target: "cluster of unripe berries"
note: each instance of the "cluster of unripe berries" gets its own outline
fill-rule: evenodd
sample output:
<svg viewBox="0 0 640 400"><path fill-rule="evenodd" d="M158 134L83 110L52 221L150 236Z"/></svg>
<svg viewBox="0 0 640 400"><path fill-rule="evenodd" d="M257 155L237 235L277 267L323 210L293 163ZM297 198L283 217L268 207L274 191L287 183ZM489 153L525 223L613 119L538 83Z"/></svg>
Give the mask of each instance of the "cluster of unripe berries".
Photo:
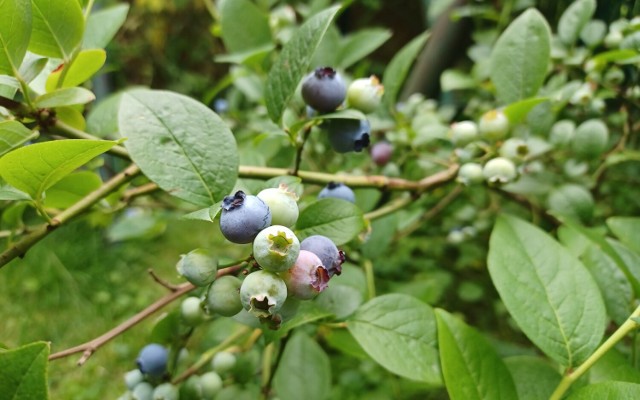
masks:
<svg viewBox="0 0 640 400"><path fill-rule="evenodd" d="M307 76L302 83L301 91L302 97L306 104L314 110L320 113L330 113L335 111L346 101L349 107L368 113L374 112L380 104L383 92L383 87L375 76L353 80L348 87L339 73L331 67L319 67ZM370 124L367 119L332 118L324 121L321 127L327 133L329 141L333 149L340 153L344 153L353 151L360 152L369 146L371 139Z"/></svg>

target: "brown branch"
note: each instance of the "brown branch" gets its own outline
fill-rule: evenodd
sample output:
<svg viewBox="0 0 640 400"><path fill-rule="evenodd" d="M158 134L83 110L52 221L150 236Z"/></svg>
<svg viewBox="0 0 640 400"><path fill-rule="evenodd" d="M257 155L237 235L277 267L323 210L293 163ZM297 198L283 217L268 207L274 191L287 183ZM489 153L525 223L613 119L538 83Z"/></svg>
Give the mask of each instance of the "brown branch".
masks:
<svg viewBox="0 0 640 400"><path fill-rule="evenodd" d="M192 284L187 282L176 286L176 290L164 296L135 315L109 331L98 337L88 342L53 354L49 356L49 361L65 357L82 352L83 354L76 365L80 366L83 365L93 353L94 353L102 346L111 340L143 321L157 311L189 292L197 288ZM216 277L232 274L244 267L244 262L234 266L218 270Z"/></svg>
<svg viewBox="0 0 640 400"><path fill-rule="evenodd" d="M121 198L124 203L129 203L136 197L151 193L160 189L157 184L150 182L134 188L125 191Z"/></svg>
<svg viewBox="0 0 640 400"><path fill-rule="evenodd" d="M165 280L158 276L152 268L148 268L148 272L154 281L165 288L173 292L180 290L180 285L171 284Z"/></svg>

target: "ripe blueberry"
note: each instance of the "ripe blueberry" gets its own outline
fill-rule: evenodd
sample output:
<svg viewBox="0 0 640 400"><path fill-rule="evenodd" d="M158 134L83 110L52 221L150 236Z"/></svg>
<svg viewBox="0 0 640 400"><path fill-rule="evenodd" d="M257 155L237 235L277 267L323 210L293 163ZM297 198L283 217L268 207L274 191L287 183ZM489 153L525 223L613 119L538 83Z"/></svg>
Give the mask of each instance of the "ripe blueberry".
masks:
<svg viewBox="0 0 640 400"><path fill-rule="evenodd" d="M360 152L370 144L370 125L367 119L360 120L356 119L328 119L321 126L327 131L330 144L334 150L340 153L344 153L353 151Z"/></svg>
<svg viewBox="0 0 640 400"><path fill-rule="evenodd" d="M303 98L306 104L320 112L331 112L337 109L345 99L346 95L346 86L342 78L338 72L330 67L319 67L305 78L302 85L301 92Z"/></svg>
<svg viewBox="0 0 640 400"><path fill-rule="evenodd" d="M267 271L261 270L250 273L243 281L240 290L240 296L243 307L256 317L263 318L268 318L276 314L279 309L281 308L287 297L287 287L283 280L277 274Z"/></svg>
<svg viewBox="0 0 640 400"><path fill-rule="evenodd" d="M312 235L303 240L300 245L300 249L314 253L320 259L322 264L327 271L330 278L334 275L340 275L342 271L342 264L344 263L345 259L344 253L339 250L331 239L322 235Z"/></svg>
<svg viewBox="0 0 640 400"><path fill-rule="evenodd" d="M384 88L377 77L373 76L367 78L362 78L354 80L349 86L347 90L347 101L350 106L365 113L371 113L380 105L383 93L384 93Z"/></svg>
<svg viewBox="0 0 640 400"><path fill-rule="evenodd" d="M220 228L222 233L229 241L241 244L250 243L257 235L260 231L270 225L272 217L269 208L262 200L255 196L247 195L243 191L238 191L233 195L225 197L222 204L222 211L220 217Z"/></svg>
<svg viewBox="0 0 640 400"><path fill-rule="evenodd" d="M242 310L239 292L242 282L238 277L226 275L228 276L222 276L212 283L208 290L206 298L206 305L209 312L218 314L224 316L230 317L236 314Z"/></svg>
<svg viewBox="0 0 640 400"><path fill-rule="evenodd" d="M355 204L355 195L353 191L347 186L342 183L336 182L329 182L320 192L318 195L318 199L327 198L336 198L348 201Z"/></svg>
<svg viewBox="0 0 640 400"><path fill-rule="evenodd" d="M307 300L315 297L326 288L330 277L321 260L317 255L309 251L301 250L295 264L288 270L281 275L286 285L289 295L301 300Z"/></svg>
<svg viewBox="0 0 640 400"><path fill-rule="evenodd" d="M185 255L181 255L181 258L177 264L176 268L179 274L185 277L188 281L197 286L206 286L215 280L217 271L217 261L209 250L203 249L196 249Z"/></svg>
<svg viewBox="0 0 640 400"><path fill-rule="evenodd" d="M297 220L299 215L299 209L297 203L298 198L296 194L288 190L286 185L282 184L277 188L268 188L263 190L257 194L257 197L267 204L271 212L272 219L271 224L276 225L282 225L288 227L293 226Z"/></svg>
<svg viewBox="0 0 640 400"><path fill-rule="evenodd" d="M379 166L385 166L390 160L393 153L393 146L389 142L385 141L380 141L382 142L378 142L371 147L370 154L375 164Z"/></svg>
<svg viewBox="0 0 640 400"><path fill-rule="evenodd" d="M142 373L158 377L164 374L167 365L168 355L168 351L163 345L152 343L144 347L139 354L136 362L139 369Z"/></svg>
<svg viewBox="0 0 640 400"><path fill-rule="evenodd" d="M294 264L298 256L300 249L300 242L293 232L287 227L279 225L273 225L262 230L256 237L253 242L253 255L255 260L263 269L274 272L278 272L286 270Z"/></svg>

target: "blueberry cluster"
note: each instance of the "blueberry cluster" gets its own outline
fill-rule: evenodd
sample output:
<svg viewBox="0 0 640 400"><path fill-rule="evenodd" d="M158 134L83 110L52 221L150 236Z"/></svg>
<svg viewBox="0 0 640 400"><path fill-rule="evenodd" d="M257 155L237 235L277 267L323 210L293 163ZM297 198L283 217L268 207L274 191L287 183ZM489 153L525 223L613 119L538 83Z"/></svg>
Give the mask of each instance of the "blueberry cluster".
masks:
<svg viewBox="0 0 640 400"><path fill-rule="evenodd" d="M136 360L138 368L127 372L124 376L124 380L128 391L118 399L138 399L143 400L147 399L178 400L179 396L179 388L168 382L161 382L166 377L169 352L167 348L157 343L152 343L145 346L140 352Z"/></svg>

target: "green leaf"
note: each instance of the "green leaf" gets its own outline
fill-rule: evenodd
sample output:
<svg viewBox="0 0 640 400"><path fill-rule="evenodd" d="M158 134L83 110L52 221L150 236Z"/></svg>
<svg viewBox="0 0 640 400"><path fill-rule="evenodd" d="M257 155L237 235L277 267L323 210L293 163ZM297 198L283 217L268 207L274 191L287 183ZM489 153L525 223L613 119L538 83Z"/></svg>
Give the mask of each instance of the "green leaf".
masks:
<svg viewBox="0 0 640 400"><path fill-rule="evenodd" d="M8 185L0 185L0 200L16 201L25 200L32 200L29 195L13 187Z"/></svg>
<svg viewBox="0 0 640 400"><path fill-rule="evenodd" d="M377 362L391 372L407 378L435 385L442 385L436 343L436 323L433 310L426 304L410 296L399 294L387 294L375 298L361 306L356 313L347 323L348 329L365 351Z"/></svg>
<svg viewBox="0 0 640 400"><path fill-rule="evenodd" d="M294 315L290 319L283 323L278 330L272 331L263 330L263 334L268 341L273 341L286 336L290 331L297 327L323 319L325 319L332 316L332 314L318 306L315 301L311 302L304 301L299 303ZM293 301L297 301L294 298Z"/></svg>
<svg viewBox="0 0 640 400"><path fill-rule="evenodd" d="M48 58L40 57L32 53L28 52L22 63L19 70L19 74L25 82L29 83L37 77L43 70L46 66L49 60Z"/></svg>
<svg viewBox="0 0 640 400"><path fill-rule="evenodd" d="M518 400L531 400L548 399L560 382L561 376L555 367L550 364L547 360L532 356L513 356L503 360L509 371L510 372L516 387Z"/></svg>
<svg viewBox="0 0 640 400"><path fill-rule="evenodd" d="M49 57L60 58L70 61L72 53L81 42L84 29L84 17L80 5L76 1L60 0L32 0L33 29L28 49L34 53Z"/></svg>
<svg viewBox="0 0 640 400"><path fill-rule="evenodd" d="M622 242L640 254L640 218L636 217L609 217L606 221L608 227L618 238Z"/></svg>
<svg viewBox="0 0 640 400"><path fill-rule="evenodd" d="M523 121L527 116L532 109L539 104L548 100L550 98L544 97L535 97L526 99L516 102L504 107L503 111L509 120L512 127Z"/></svg>
<svg viewBox="0 0 640 400"><path fill-rule="evenodd" d="M500 36L492 52L490 60L491 66L491 79L496 88L499 101L506 104L525 99L536 95L545 78L550 57L550 29L544 17L536 9L529 9L514 20Z"/></svg>
<svg viewBox="0 0 640 400"><path fill-rule="evenodd" d="M93 105L87 117L87 131L93 135L101 138L108 137L118 137L118 112L122 96L121 92L112 94Z"/></svg>
<svg viewBox="0 0 640 400"><path fill-rule="evenodd" d="M0 351L0 393L2 393L3 398L15 400L48 399L47 372L49 350L49 344L44 342L35 342L12 350L4 351Z"/></svg>
<svg viewBox="0 0 640 400"><path fill-rule="evenodd" d="M60 208L62 209L67 208L74 204L81 199L101 186L102 182L101 178L96 173L89 171L81 171L67 175L53 186L46 190L44 203L46 207Z"/></svg>
<svg viewBox="0 0 640 400"><path fill-rule="evenodd" d="M424 32L413 39L400 50L396 54L389 63L384 72L382 81L384 88L383 102L390 109L394 109L403 84L418 54L422 49L430 34L429 32Z"/></svg>
<svg viewBox="0 0 640 400"><path fill-rule="evenodd" d="M77 107L71 106L66 107L56 107L56 118L60 121L72 127L82 131L86 131L86 122L82 113Z"/></svg>
<svg viewBox="0 0 640 400"><path fill-rule="evenodd" d="M606 313L603 301L595 281L579 260L546 233L532 224L516 218L504 215L499 217L491 235L488 258L489 271L494 284L508 311L528 338L547 355L565 367L573 367L580 364L597 348L604 333Z"/></svg>
<svg viewBox="0 0 640 400"><path fill-rule="evenodd" d="M368 55L384 44L387 40L391 38L392 34L390 30L379 28L361 29L360 30L344 38L338 52L337 61L338 59L338 67L344 69L348 68Z"/></svg>
<svg viewBox="0 0 640 400"><path fill-rule="evenodd" d="M14 150L0 158L0 175L7 183L28 194L36 201L40 199L43 192L58 182L74 170L113 147L117 143L112 141L92 140L59 140L34 144Z"/></svg>
<svg viewBox="0 0 640 400"><path fill-rule="evenodd" d="M320 400L327 399L331 391L331 370L329 357L317 343L301 331L297 331L287 342L274 377L273 385L278 397L283 400Z"/></svg>
<svg viewBox="0 0 640 400"><path fill-rule="evenodd" d="M438 336L438 344L443 376L451 400L474 400L517 399L516 388L508 369L484 336L444 310L436 309L435 313L437 322Z"/></svg>
<svg viewBox="0 0 640 400"><path fill-rule="evenodd" d="M50 92L37 97L34 102L38 108L52 108L64 106L77 105L85 104L95 100L95 95L90 91L84 88L78 87L71 87L69 88L63 88Z"/></svg>
<svg viewBox="0 0 640 400"><path fill-rule="evenodd" d="M86 26L82 43L82 47L86 49L98 48L99 49L106 47L116 34L125 21L129 10L129 4L118 4L111 7L95 11L90 14L86 22Z"/></svg>
<svg viewBox="0 0 640 400"><path fill-rule="evenodd" d="M341 6L334 6L315 15L305 22L285 45L280 55L270 70L265 87L265 100L269 116L274 122L279 123L285 109L303 76L308 73L311 58L327 29L339 10Z"/></svg>
<svg viewBox="0 0 640 400"><path fill-rule="evenodd" d="M362 212L356 205L344 200L332 198L325 198L311 204L301 211L296 226L296 232L301 240L312 235L323 235L328 237L333 240L335 244L339 246L348 242L358 235L364 228L365 224Z"/></svg>
<svg viewBox="0 0 640 400"><path fill-rule="evenodd" d="M566 45L573 46L577 40L583 28L593 16L596 8L596 0L576 0L564 11L559 20L558 25L558 35L561 41Z"/></svg>
<svg viewBox="0 0 640 400"><path fill-rule="evenodd" d="M31 33L32 16L30 0L5 0L0 3L0 13L2 20L0 24L0 74L16 75L28 48L29 40Z"/></svg>
<svg viewBox="0 0 640 400"><path fill-rule="evenodd" d="M192 220L199 220L209 222L213 222L217 215L221 210L221 202L218 202L212 206L201 209L187 214L182 216L181 219Z"/></svg>
<svg viewBox="0 0 640 400"><path fill-rule="evenodd" d="M223 198L233 189L238 173L238 158L236 141L230 130L217 114L204 105L186 96L171 92L140 89L124 93L121 100L119 115L119 134L129 139L124 143L134 161L148 178L158 184L160 188L177 197L203 207L212 205Z"/></svg>
<svg viewBox="0 0 640 400"><path fill-rule="evenodd" d="M70 87L75 87L88 80L102 68L106 60L106 52L102 49L90 49L81 51L73 61L73 62L68 68L61 87L65 88ZM47 79L45 87L47 92L51 92L58 88L59 80L63 70L60 68L51 73Z"/></svg>
<svg viewBox="0 0 640 400"><path fill-rule="evenodd" d="M269 24L268 14L262 11L254 2L247 0L223 0L219 6L222 39L228 52L233 53L243 52L268 45L272 43L271 36L271 30Z"/></svg>
<svg viewBox="0 0 640 400"><path fill-rule="evenodd" d="M39 133L36 131L32 131L19 122L11 120L0 121L0 156L1 156L10 151L21 146L25 143L38 137Z"/></svg>
<svg viewBox="0 0 640 400"><path fill-rule="evenodd" d="M128 240L140 239L144 240L156 237L164 233L166 226L166 221L157 215L141 209L132 208L120 216L114 223L110 225L107 234L108 240L112 242L120 242Z"/></svg>
<svg viewBox="0 0 640 400"><path fill-rule="evenodd" d="M362 293L353 287L332 282L329 286L318 295L314 302L324 310L335 316L336 319L343 319L353 314L364 301L364 297Z"/></svg>
<svg viewBox="0 0 640 400"><path fill-rule="evenodd" d="M16 92L20 89L20 85L19 81L15 78L11 76L5 75L0 75L0 96L10 99L14 99Z"/></svg>
<svg viewBox="0 0 640 400"><path fill-rule="evenodd" d="M589 382L592 383L608 381L620 381L636 383L640 384L640 371L631 364L627 357L620 352L615 348L611 348L589 369Z"/></svg>
<svg viewBox="0 0 640 400"><path fill-rule="evenodd" d="M566 400L611 400L634 399L640 398L640 384L624 382L604 382L586 386L586 387L581 388L569 396Z"/></svg>

